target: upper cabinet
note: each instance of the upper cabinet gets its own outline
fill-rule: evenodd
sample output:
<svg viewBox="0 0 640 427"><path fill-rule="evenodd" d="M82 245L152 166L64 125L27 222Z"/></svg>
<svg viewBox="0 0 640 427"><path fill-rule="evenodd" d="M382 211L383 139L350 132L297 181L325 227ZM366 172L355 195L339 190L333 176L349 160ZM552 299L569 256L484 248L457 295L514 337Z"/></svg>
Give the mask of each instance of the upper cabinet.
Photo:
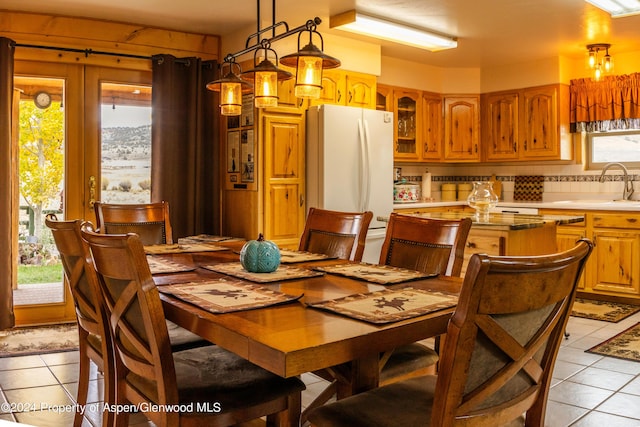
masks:
<svg viewBox="0 0 640 427"><path fill-rule="evenodd" d="M333 104L375 109L376 107L376 76L365 74L352 72L336 69L330 69L323 72L322 87L321 95L319 99L310 101L310 105Z"/></svg>
<svg viewBox="0 0 640 427"><path fill-rule="evenodd" d="M439 94L428 92L422 92L421 96L422 114L418 121L418 126L421 130L419 134L421 140L422 150L422 154L421 158L426 161L440 161L443 156L443 97Z"/></svg>
<svg viewBox="0 0 640 427"><path fill-rule="evenodd" d="M444 96L444 160L454 162L479 162L481 157L479 144L480 142L480 110L479 112L480 98L476 95L470 95L466 96Z"/></svg>
<svg viewBox="0 0 640 427"><path fill-rule="evenodd" d="M394 159L401 160L420 160L421 148L418 125L418 119L421 113L420 104L420 91L402 90L393 90L393 109L395 125L394 130Z"/></svg>
<svg viewBox="0 0 640 427"><path fill-rule="evenodd" d="M378 110L392 111L394 115L394 160L399 162L416 161L430 162L442 160L443 117L442 96L436 93L382 85L377 86L376 106Z"/></svg>
<svg viewBox="0 0 640 427"><path fill-rule="evenodd" d="M486 94L482 96L483 142L485 149L485 160L490 161L517 160L569 160L573 158L573 150L569 128L569 95L568 86L559 84Z"/></svg>

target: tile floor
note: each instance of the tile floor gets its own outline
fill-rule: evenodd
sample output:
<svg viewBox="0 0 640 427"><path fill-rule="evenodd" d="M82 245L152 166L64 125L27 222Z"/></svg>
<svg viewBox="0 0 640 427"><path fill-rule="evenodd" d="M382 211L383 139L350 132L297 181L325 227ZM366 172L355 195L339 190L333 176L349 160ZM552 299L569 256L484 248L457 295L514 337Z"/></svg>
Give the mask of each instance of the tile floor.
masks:
<svg viewBox="0 0 640 427"><path fill-rule="evenodd" d="M585 353L584 350L591 347L640 321L640 313L615 324L585 319L571 318L568 327L570 337L563 342L557 361L550 392L546 422L546 427L602 427L640 427L640 362L632 362ZM66 352L42 355L0 358L0 420L15 421L41 427L56 426L72 426L73 413L48 410L37 410L25 412L8 412L5 403L28 406L35 405L37 409L45 405L60 407L73 404L76 392L78 352ZM303 396L303 405L307 405L324 387L324 381L311 374L302 376L308 387ZM95 380L91 381L90 402L100 401L101 377L94 371ZM92 410L86 417L83 427L96 427L100 425L100 413ZM150 426L143 416L134 415L130 424L136 426Z"/></svg>

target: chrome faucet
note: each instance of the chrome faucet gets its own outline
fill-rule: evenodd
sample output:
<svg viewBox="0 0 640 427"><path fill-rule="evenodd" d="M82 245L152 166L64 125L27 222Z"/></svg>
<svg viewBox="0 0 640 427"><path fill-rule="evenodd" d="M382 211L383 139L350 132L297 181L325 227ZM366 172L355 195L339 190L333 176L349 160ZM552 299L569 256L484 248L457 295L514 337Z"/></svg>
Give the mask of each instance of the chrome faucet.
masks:
<svg viewBox="0 0 640 427"><path fill-rule="evenodd" d="M619 167L623 172L623 177L624 185L622 199L625 200L629 200L634 191L633 181L629 180L628 169L621 163L613 162L615 163L609 163L605 165L600 176L599 181L601 183L605 182L605 175L607 170L612 167L615 166Z"/></svg>

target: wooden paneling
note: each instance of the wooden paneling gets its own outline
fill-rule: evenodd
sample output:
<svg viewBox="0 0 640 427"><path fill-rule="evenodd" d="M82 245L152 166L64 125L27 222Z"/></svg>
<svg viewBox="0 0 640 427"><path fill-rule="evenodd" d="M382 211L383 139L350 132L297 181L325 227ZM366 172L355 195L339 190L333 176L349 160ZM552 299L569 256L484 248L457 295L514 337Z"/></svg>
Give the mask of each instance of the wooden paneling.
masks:
<svg viewBox="0 0 640 427"><path fill-rule="evenodd" d="M101 51L147 56L163 53L182 57L195 56L205 59L217 59L221 57L219 36L181 32L139 25L80 18L31 13L0 11L0 34L21 44L40 45L86 50ZM117 56L108 56L17 47L15 55L16 59L34 60L52 62L66 62L107 66L133 69L150 68L150 61Z"/></svg>

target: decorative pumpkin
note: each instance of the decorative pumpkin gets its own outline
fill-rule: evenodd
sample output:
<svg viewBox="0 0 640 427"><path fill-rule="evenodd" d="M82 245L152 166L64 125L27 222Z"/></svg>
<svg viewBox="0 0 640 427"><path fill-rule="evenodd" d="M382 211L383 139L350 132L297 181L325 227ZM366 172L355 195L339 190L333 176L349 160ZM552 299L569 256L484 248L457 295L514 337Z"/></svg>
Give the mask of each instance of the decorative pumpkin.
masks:
<svg viewBox="0 0 640 427"><path fill-rule="evenodd" d="M265 240L262 234L259 234L258 240L251 240L244 244L240 253L240 261L244 269L250 272L263 273L267 273L275 271L279 266L281 257L279 248L274 242Z"/></svg>

